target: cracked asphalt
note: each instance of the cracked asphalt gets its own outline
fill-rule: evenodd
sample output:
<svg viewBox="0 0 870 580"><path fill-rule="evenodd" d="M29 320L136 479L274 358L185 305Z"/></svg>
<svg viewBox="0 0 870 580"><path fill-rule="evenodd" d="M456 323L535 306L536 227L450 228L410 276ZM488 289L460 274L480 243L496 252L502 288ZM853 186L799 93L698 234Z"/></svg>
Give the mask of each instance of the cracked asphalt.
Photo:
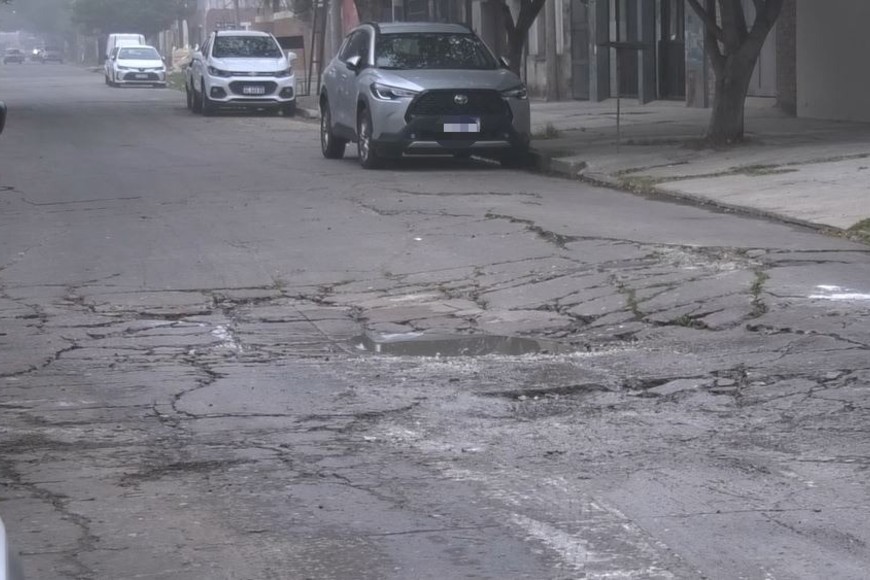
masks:
<svg viewBox="0 0 870 580"><path fill-rule="evenodd" d="M11 115L0 146L0 510L31 579L450 580L454 579L864 579L870 566L870 436L870 248L809 230L495 167L482 161L413 160L380 172L361 171L352 155L340 162L321 159L316 124L265 116L194 117L175 91L109 89L99 76L66 66L0 68L0 84ZM371 344L420 333L524 337L561 347L537 352L454 357L434 347L424 357L372 353Z"/></svg>

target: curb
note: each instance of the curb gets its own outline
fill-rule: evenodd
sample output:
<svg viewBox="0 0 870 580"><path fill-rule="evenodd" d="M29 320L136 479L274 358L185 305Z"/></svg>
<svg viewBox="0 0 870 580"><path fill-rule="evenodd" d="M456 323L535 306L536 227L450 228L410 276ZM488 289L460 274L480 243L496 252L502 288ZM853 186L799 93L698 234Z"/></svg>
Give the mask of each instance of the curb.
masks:
<svg viewBox="0 0 870 580"><path fill-rule="evenodd" d="M724 212L768 219L783 223L806 228L855 241L847 230L833 226L811 222L761 209L725 203L706 197L654 186L643 189L631 186L606 173L587 172L588 166L586 162L567 158L549 157L542 152L533 150L531 153L534 161L534 166L538 171L565 178L576 180L594 186L642 196L668 198L704 207L711 207Z"/></svg>
<svg viewBox="0 0 870 580"><path fill-rule="evenodd" d="M305 108L297 107L295 116L300 119L307 120L317 120L320 118L320 114L318 110L314 109Z"/></svg>

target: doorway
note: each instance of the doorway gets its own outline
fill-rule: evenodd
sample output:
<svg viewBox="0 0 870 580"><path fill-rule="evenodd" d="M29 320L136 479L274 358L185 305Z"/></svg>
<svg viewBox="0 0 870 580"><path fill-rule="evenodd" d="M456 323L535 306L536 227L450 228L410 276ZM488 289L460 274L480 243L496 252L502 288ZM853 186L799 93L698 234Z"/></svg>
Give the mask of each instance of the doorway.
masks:
<svg viewBox="0 0 870 580"><path fill-rule="evenodd" d="M572 0L571 5L571 72L572 98L580 100L588 100L590 96L590 37L588 6L586 0Z"/></svg>
<svg viewBox="0 0 870 580"><path fill-rule="evenodd" d="M685 0L661 0L660 9L660 37L658 50L659 64L659 93L661 99L684 99L686 95L685 12Z"/></svg>
<svg viewBox="0 0 870 580"><path fill-rule="evenodd" d="M639 86L638 53L634 50L616 50L618 96L625 97L637 97L639 93ZM614 19L616 26L616 42L638 42L638 21L639 15L638 0L614 0Z"/></svg>

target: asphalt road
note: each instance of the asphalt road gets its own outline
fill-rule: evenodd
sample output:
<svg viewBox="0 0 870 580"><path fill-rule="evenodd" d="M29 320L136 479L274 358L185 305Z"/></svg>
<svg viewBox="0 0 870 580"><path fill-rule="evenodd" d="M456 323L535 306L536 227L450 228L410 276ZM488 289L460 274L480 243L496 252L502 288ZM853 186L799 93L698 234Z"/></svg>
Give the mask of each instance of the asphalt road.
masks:
<svg viewBox="0 0 870 580"><path fill-rule="evenodd" d="M320 156L316 124L251 114L194 117L174 90L107 88L100 76L65 65L0 67L0 94L11 110L0 148L0 512L32 578L217 580L700 579L865 579L870 568L870 437L870 253L866 247L797 228L500 168L481 161L415 160L376 173L360 170L354 158L329 162ZM432 342L407 341L422 330L445 336ZM473 333L496 337L473 343L452 338Z"/></svg>

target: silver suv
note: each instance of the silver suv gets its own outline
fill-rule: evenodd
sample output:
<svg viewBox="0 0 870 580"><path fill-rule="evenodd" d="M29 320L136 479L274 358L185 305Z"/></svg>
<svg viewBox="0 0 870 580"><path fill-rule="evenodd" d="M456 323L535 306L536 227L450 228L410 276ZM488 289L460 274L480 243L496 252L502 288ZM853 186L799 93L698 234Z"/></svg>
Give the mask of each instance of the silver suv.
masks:
<svg viewBox="0 0 870 580"><path fill-rule="evenodd" d="M208 115L223 107L280 110L286 115L293 115L296 109L295 78L292 63L296 56L293 52L285 54L275 37L267 32L233 30L212 33L201 49L194 53L190 62L184 69L187 106L193 112Z"/></svg>
<svg viewBox="0 0 870 580"><path fill-rule="evenodd" d="M497 158L505 165L514 166L523 162L527 155L530 136L530 114L526 88L518 77L497 60L483 42L467 27L455 24L411 23L363 24L349 33L336 56L326 68L320 94L322 152L325 157L335 159L343 157L348 142L357 142L360 164L365 168L378 168L385 159L408 154L451 154L461 157L479 154Z"/></svg>

